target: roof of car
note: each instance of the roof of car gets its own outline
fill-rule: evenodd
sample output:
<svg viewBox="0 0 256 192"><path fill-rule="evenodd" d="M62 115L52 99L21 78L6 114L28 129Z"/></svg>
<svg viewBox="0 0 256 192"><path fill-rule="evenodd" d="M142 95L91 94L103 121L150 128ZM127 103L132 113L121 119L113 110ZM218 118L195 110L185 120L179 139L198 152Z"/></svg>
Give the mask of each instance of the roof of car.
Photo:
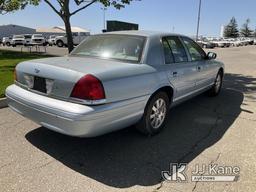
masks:
<svg viewBox="0 0 256 192"><path fill-rule="evenodd" d="M114 34L129 35L145 36L147 37L156 36L184 36L182 35L173 33L163 32L155 31L151 31L135 30L131 30L129 31L122 31L108 32L103 34Z"/></svg>

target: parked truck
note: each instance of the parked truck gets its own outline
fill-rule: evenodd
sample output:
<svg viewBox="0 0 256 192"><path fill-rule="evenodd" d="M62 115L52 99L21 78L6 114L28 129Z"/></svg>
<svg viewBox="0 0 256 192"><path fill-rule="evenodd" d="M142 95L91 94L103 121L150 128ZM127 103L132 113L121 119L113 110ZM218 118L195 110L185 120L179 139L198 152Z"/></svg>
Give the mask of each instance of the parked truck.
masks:
<svg viewBox="0 0 256 192"><path fill-rule="evenodd" d="M88 32L74 32L72 33L73 41L74 45L77 45L81 43L86 37L90 36L90 33ZM67 46L67 37L66 35L64 36L57 36L55 39L55 43L58 47L62 47Z"/></svg>

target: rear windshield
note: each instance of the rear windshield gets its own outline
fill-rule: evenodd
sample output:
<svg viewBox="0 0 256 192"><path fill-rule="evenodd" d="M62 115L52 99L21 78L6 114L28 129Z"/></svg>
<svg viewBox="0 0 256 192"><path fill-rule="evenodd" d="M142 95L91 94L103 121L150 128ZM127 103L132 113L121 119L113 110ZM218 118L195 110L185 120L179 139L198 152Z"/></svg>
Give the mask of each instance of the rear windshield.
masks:
<svg viewBox="0 0 256 192"><path fill-rule="evenodd" d="M72 55L86 56L102 58L107 59L113 59L127 61L136 63L140 61L143 50L143 49L145 42L145 37L138 36L124 35L96 35L94 36L90 36L74 50L71 54Z"/></svg>

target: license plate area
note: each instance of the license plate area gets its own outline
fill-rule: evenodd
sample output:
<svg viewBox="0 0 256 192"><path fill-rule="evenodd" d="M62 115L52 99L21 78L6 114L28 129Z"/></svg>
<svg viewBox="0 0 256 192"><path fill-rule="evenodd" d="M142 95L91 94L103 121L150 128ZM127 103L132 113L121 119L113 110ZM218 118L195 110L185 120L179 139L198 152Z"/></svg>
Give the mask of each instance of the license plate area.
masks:
<svg viewBox="0 0 256 192"><path fill-rule="evenodd" d="M32 89L43 93L47 93L46 84L46 79L41 77L34 76L34 84Z"/></svg>

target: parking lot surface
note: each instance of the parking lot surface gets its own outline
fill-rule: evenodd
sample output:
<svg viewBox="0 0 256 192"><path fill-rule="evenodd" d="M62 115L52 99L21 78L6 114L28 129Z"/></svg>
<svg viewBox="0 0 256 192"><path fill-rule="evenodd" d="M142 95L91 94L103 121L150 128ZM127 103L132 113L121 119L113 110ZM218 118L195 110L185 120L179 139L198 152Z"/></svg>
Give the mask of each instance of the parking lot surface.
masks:
<svg viewBox="0 0 256 192"><path fill-rule="evenodd" d="M0 109L0 192L17 191L21 192L54 191L76 192L81 191L91 192L100 191L166 191L181 192L192 191L197 192L213 191L242 192L256 192L256 181L255 177L256 169L256 115L256 46L243 47L212 50L218 53L218 59L226 63L226 73L223 90L217 98L210 98L203 94L172 109L169 118L166 129L155 137L145 137L136 132L133 127L96 138L86 139L68 137L48 130L15 113L8 108ZM226 166L238 166L240 170L238 182L192 182L190 178L196 164L202 165L211 163ZM187 174L189 180L185 183L180 183L163 181L160 171L169 171L169 163L181 163L188 163Z"/></svg>

